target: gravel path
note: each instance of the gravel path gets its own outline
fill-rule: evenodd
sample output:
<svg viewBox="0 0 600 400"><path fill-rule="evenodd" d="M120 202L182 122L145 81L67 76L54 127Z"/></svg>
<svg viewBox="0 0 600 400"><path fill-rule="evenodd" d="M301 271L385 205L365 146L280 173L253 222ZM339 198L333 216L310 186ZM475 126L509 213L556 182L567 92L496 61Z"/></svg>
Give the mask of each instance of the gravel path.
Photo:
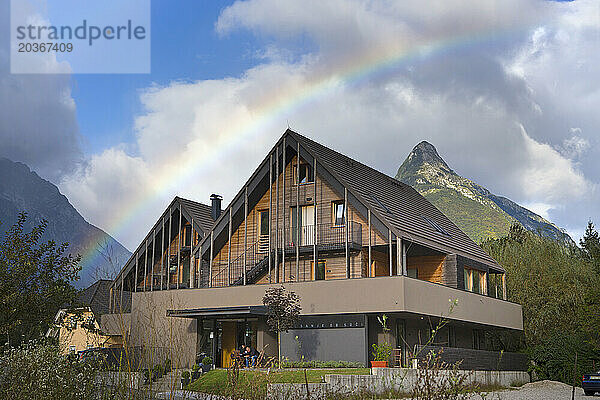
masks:
<svg viewBox="0 0 600 400"><path fill-rule="evenodd" d="M538 381L540 382L529 383L515 390L508 390L500 392L489 393L484 399L487 400L571 400L572 387L560 382L552 381ZM575 388L575 399L586 399L591 400L596 399L600 400L600 396L587 397L581 388ZM476 396L473 400L482 398L480 396Z"/></svg>

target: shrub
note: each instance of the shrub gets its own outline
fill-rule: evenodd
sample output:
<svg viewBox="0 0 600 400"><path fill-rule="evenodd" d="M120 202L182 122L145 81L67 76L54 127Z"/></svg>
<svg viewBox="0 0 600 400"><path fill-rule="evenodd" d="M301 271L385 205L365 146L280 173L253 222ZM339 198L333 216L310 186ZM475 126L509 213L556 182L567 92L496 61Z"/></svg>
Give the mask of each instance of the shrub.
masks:
<svg viewBox="0 0 600 400"><path fill-rule="evenodd" d="M200 369L199 363L198 365L197 363L193 365L192 370L194 372L198 372Z"/></svg>
<svg viewBox="0 0 600 400"><path fill-rule="evenodd" d="M373 349L372 353L374 361L388 361L388 360L391 356L393 349L393 347L388 343L385 343L381 344L374 344L372 345Z"/></svg>
<svg viewBox="0 0 600 400"><path fill-rule="evenodd" d="M0 392L5 399L50 399L71 400L89 398L96 398L102 389L101 385L96 378L100 363L95 357L88 357L80 361L77 356L64 355L60 353L57 346L32 342L20 347L7 350L0 355Z"/></svg>
<svg viewBox="0 0 600 400"><path fill-rule="evenodd" d="M213 363L212 357L206 356L202 359L202 364L205 365L212 365Z"/></svg>
<svg viewBox="0 0 600 400"><path fill-rule="evenodd" d="M186 370L182 372L182 379L187 380L191 379L190 378L190 372Z"/></svg>

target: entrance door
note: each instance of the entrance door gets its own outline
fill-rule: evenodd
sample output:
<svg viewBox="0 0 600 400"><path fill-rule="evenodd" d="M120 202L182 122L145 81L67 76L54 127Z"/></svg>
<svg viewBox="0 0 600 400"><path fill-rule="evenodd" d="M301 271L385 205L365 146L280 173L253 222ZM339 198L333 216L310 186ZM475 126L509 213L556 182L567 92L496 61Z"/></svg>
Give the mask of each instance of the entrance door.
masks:
<svg viewBox="0 0 600 400"><path fill-rule="evenodd" d="M231 353L236 349L237 323L235 322L222 322L222 339L221 364L223 368L229 368L231 365Z"/></svg>

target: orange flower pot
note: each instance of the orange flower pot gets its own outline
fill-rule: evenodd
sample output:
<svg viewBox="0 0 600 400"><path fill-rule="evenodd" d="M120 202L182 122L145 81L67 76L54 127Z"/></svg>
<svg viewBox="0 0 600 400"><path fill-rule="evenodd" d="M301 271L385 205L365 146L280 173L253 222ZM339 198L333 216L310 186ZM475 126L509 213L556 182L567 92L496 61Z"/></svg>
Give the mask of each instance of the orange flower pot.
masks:
<svg viewBox="0 0 600 400"><path fill-rule="evenodd" d="M371 361L371 367L374 368L378 367L381 368L386 368L387 366L387 361Z"/></svg>

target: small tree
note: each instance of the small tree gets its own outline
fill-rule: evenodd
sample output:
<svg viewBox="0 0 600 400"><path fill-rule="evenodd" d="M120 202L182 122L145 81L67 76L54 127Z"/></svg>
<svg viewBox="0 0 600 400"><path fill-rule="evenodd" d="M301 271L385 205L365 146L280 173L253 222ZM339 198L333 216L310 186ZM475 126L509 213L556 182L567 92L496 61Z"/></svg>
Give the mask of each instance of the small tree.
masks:
<svg viewBox="0 0 600 400"><path fill-rule="evenodd" d="M263 303L267 308L267 323L273 332L277 332L278 350L278 354L279 368L281 368L281 332L289 330L297 321L301 311L300 298L295 292L286 290L283 285L280 287L276 287L267 289L263 298Z"/></svg>

